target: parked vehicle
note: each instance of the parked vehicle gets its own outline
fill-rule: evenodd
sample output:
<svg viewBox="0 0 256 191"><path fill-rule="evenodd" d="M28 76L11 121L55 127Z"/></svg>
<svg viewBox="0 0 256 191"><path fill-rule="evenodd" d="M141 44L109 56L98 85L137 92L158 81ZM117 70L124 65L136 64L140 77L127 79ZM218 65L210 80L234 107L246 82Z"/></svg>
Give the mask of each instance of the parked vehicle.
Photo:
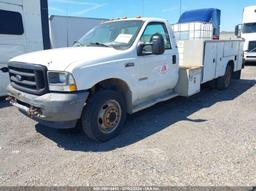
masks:
<svg viewBox="0 0 256 191"><path fill-rule="evenodd" d="M0 97L7 95L7 87L10 82L7 67L6 69L8 60L14 57L25 53L47 49L54 48L68 47L73 45L74 41L78 40L87 32L95 26L106 20L107 19L88 18L57 16L52 16L48 19L48 7L47 0L33 0L33 4L29 1L13 0L0 0L0 25L1 23L0 32ZM50 30L48 29L50 24Z"/></svg>
<svg viewBox="0 0 256 191"><path fill-rule="evenodd" d="M244 48L244 57L245 61L256 61L256 6L250 6L244 8L243 16L242 25L237 25L236 28L235 32L238 37L243 37L241 38L245 39Z"/></svg>
<svg viewBox="0 0 256 191"><path fill-rule="evenodd" d="M1 25L0 30L0 97L8 94L6 88L9 83L9 77L7 67L8 60L15 56L29 52L50 48L49 36L45 35L50 33L47 31L49 30L47 21L48 19L48 14L47 9L43 9L47 6L47 1L41 0L41 7L39 0L38 3L31 3L30 1L10 0L0 0L0 21Z"/></svg>
<svg viewBox="0 0 256 191"><path fill-rule="evenodd" d="M117 135L123 127L127 113L131 114L149 107L159 102L179 96L190 96L200 92L201 84L214 80L219 89L229 88L232 76L239 79L242 67L242 51L243 41L225 41L199 40L183 41L183 53L179 54L171 25L166 20L151 18L133 18L105 22L96 27L86 34L76 43L74 47L37 52L19 56L10 60L9 67L11 83L8 88L10 103L18 108L21 112L47 126L57 128L74 128L80 119L84 132L92 139L100 141L106 141ZM178 64L180 55L182 62Z"/></svg>

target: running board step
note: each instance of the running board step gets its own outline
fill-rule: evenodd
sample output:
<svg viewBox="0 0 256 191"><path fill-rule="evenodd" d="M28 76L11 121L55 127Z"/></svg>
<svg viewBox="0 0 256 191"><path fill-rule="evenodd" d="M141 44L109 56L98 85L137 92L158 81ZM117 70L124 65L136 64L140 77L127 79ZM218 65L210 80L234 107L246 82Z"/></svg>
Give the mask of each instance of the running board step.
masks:
<svg viewBox="0 0 256 191"><path fill-rule="evenodd" d="M169 100L175 97L179 96L179 94L175 92L168 92L167 94L161 95L157 97L150 98L143 102L137 105L133 108L133 113L143 110L156 104L162 102Z"/></svg>

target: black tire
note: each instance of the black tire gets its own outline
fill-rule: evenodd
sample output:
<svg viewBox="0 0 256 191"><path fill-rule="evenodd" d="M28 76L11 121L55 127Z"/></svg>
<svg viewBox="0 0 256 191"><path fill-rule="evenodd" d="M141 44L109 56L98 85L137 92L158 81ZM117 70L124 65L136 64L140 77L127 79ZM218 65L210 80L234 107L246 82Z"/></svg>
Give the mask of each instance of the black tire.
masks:
<svg viewBox="0 0 256 191"><path fill-rule="evenodd" d="M232 76L233 70L231 66L232 65L227 65L226 70L224 76L221 77L216 80L216 85L217 89L222 90L229 88L229 87L231 83Z"/></svg>
<svg viewBox="0 0 256 191"><path fill-rule="evenodd" d="M89 98L83 112L81 119L83 130L90 139L95 140L100 142L104 142L116 137L124 125L126 118L126 112L125 101L121 93L111 90L100 90L93 95Z"/></svg>

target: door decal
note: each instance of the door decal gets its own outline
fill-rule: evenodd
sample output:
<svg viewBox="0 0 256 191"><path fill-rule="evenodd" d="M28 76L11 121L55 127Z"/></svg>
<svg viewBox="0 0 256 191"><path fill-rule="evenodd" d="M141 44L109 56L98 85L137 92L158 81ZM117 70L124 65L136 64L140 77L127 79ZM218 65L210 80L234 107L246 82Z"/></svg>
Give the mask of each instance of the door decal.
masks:
<svg viewBox="0 0 256 191"><path fill-rule="evenodd" d="M166 74L168 71L168 66L169 65L166 64L162 65L160 72L162 74Z"/></svg>

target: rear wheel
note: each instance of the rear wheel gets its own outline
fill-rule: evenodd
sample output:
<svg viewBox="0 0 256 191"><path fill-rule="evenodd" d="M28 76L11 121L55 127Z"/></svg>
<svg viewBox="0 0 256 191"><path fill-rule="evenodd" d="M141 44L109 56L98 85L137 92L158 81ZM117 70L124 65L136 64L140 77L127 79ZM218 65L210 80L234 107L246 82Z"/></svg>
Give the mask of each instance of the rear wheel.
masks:
<svg viewBox="0 0 256 191"><path fill-rule="evenodd" d="M223 90L228 88L230 86L233 72L233 70L231 66L232 65L227 65L227 66L224 76L221 77L216 80L216 85L217 89Z"/></svg>
<svg viewBox="0 0 256 191"><path fill-rule="evenodd" d="M82 116L82 123L83 129L89 138L94 140L103 142L111 139L118 135L119 132L123 126L126 118L125 103L123 96L118 92L110 90L101 90L90 97L84 109Z"/></svg>

